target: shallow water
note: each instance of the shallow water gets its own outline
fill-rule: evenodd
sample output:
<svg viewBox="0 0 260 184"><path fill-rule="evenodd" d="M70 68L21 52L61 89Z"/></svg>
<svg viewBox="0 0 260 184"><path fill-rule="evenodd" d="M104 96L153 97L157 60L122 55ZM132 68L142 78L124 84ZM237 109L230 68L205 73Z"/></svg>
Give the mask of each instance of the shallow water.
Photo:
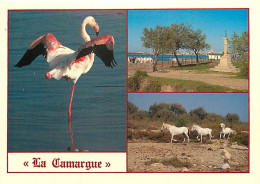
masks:
<svg viewBox="0 0 260 184"><path fill-rule="evenodd" d="M99 36L110 34L114 36L115 42L114 54L118 65L112 69L106 67L98 57L95 57L95 62L91 70L86 74L81 76L76 84L72 106L72 128L74 135L74 143L78 149L86 149L90 151L126 151L126 145L126 48L126 16L125 11L91 11L9 11L9 84L8 107L8 151L67 151L68 146L72 147L68 125L68 121L67 110L69 103L72 86L72 82L68 83L66 80L62 79L58 81L53 79L49 80L45 78L45 73L49 71L48 64L42 56L37 57L35 61L29 66L21 68L15 68L14 66L21 58L33 40L47 33L52 33L65 46L75 50L84 42L79 33L81 23L85 17L90 15L94 16L100 28ZM86 28L91 38L95 38L95 31L91 28ZM96 87L98 86L122 86L120 87Z"/></svg>

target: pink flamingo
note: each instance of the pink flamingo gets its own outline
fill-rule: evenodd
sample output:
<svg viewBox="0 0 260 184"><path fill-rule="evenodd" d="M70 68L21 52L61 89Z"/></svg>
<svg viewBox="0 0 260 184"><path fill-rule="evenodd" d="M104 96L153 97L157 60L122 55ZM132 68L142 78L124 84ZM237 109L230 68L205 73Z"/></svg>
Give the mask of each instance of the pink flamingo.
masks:
<svg viewBox="0 0 260 184"><path fill-rule="evenodd" d="M46 73L46 78L50 79L53 78L57 80L64 78L68 81L72 80L73 84L68 112L69 120L71 116L71 105L72 103L75 85L79 77L83 74L87 73L91 68L93 64L94 60L94 53L104 62L105 66L113 68L117 64L114 58L113 50L114 46L114 40L113 36L109 35L104 36L95 38L96 39L91 40L85 29L87 25L95 29L96 35L98 35L99 31L99 27L95 20L92 16L86 17L81 25L81 35L85 42L85 43L81 45L77 51L72 50L64 46L55 38L53 34L49 33L40 37L34 41L32 43L24 55L21 59L15 66L20 68L27 65L30 65L35 58L40 55L43 55L47 60L51 69L52 70Z"/></svg>

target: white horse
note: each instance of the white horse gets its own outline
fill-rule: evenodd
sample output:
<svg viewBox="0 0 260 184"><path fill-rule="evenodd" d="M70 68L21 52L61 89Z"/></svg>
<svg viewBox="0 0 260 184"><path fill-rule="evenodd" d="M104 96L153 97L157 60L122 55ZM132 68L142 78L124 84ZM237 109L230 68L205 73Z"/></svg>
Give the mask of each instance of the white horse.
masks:
<svg viewBox="0 0 260 184"><path fill-rule="evenodd" d="M236 131L231 129L232 128L227 128L229 127L225 128L225 124L221 123L220 125L221 129L220 134L220 138L221 140L221 135L224 134L223 139L225 139L225 135L228 134L228 138L227 138L228 140L231 133L236 134Z"/></svg>
<svg viewBox="0 0 260 184"><path fill-rule="evenodd" d="M198 134L197 138L199 141L199 134L201 138L200 139L202 143L202 136L205 135L209 135L210 141L212 137L212 129L208 128L201 128L201 127L197 125L193 125L191 131L192 131L196 130Z"/></svg>
<svg viewBox="0 0 260 184"><path fill-rule="evenodd" d="M178 135L182 134L186 135L184 136L184 139L183 144L185 141L185 136L188 138L188 143L189 141L189 129L186 127L177 127L173 125L168 125L170 124L163 123L162 128L161 126L161 131L165 131L163 130L168 129L170 131L171 135L171 142L169 143L172 143L172 141L177 141L175 140L174 139L174 135Z"/></svg>

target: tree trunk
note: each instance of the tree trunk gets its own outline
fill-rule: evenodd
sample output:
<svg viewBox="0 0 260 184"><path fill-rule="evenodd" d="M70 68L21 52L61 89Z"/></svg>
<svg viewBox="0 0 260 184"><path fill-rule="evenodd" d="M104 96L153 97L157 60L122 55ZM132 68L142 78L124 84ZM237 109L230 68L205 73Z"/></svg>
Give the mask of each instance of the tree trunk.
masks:
<svg viewBox="0 0 260 184"><path fill-rule="evenodd" d="M182 65L179 60L176 52L174 52L175 58L176 56L176 60L177 62L179 67L182 67Z"/></svg>
<svg viewBox="0 0 260 184"><path fill-rule="evenodd" d="M163 69L163 54L162 56L162 71Z"/></svg>
<svg viewBox="0 0 260 184"><path fill-rule="evenodd" d="M198 53L195 52L196 57L196 61L198 65L199 61Z"/></svg>
<svg viewBox="0 0 260 184"><path fill-rule="evenodd" d="M155 60L153 64L153 72L157 71L156 70L156 68L158 60L158 54L155 54Z"/></svg>

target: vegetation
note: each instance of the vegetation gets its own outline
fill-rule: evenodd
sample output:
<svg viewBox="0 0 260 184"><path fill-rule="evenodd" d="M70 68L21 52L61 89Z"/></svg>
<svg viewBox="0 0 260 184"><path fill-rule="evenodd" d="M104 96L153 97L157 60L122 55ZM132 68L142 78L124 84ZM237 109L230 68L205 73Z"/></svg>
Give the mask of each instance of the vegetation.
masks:
<svg viewBox="0 0 260 184"><path fill-rule="evenodd" d="M201 33L203 32L199 29L195 31L194 30L190 30L188 33L188 40L187 38L185 45L186 43L185 48L191 50L195 53L196 57L196 60L198 64L199 62L199 52L204 49L209 49L210 47L210 45L206 43L206 35Z"/></svg>
<svg viewBox="0 0 260 184"><path fill-rule="evenodd" d="M164 133L160 130L163 122L177 126L177 127L184 126L191 128L192 124L197 124L202 127L211 128L213 133L213 138L219 138L220 127L220 123L224 123L226 126L231 128L237 132L237 135L232 134L230 140L236 143L248 146L248 123L242 122L237 114L228 113L224 116L214 113L207 112L204 108L200 107L193 109L188 112L186 110L181 104L175 103L156 103L151 105L148 111L139 110L135 111L128 111L128 139L139 139L152 141L159 142L170 142L170 134L167 130ZM190 137L196 140L197 132L191 132ZM174 138L182 142L183 136L179 135ZM131 110L133 105L130 101L128 104ZM211 141L206 141L207 144L211 144Z"/></svg>
<svg viewBox="0 0 260 184"><path fill-rule="evenodd" d="M140 83L142 79L148 76L146 72L138 70L137 70L133 76L128 79L128 86L131 91L139 91L140 87Z"/></svg>
<svg viewBox="0 0 260 184"><path fill-rule="evenodd" d="M153 67L153 71L155 71L158 60L158 55L164 55L168 53L174 54L179 67L182 66L179 60L177 53L178 50L183 49L191 50L195 53L196 57L197 63L199 62L198 56L200 51L204 49L209 49L210 45L205 42L206 38L206 35L201 33L203 32L199 29L195 31L191 29L191 25L186 25L183 23L179 24L173 24L169 27L157 25L154 29L150 28L151 29L144 28L143 33L144 36L140 38L143 42L143 47L150 48L154 51L155 59Z"/></svg>
<svg viewBox="0 0 260 184"><path fill-rule="evenodd" d="M240 35L238 35L235 31L233 34L230 41L229 42L231 49L231 53L237 55L239 59L237 60L239 61L233 64L240 69L239 77L246 78L248 78L248 33L249 32L245 31Z"/></svg>
<svg viewBox="0 0 260 184"><path fill-rule="evenodd" d="M172 89L172 91L184 92L191 91L204 92L208 92L212 91L216 92L229 91L227 92L240 91L221 86L216 85L212 85L202 82L198 81L194 81L177 79L171 79L167 78L155 77L148 76L146 72L138 70L132 77L128 78L128 90L131 91L144 91L159 92L162 90L162 86L170 86ZM142 82L143 84L142 89L141 86Z"/></svg>
<svg viewBox="0 0 260 184"><path fill-rule="evenodd" d="M150 165L154 163L162 163L164 165L168 166L170 165L174 167L180 168L184 167L189 168L191 167L191 163L190 162L186 160L187 161L182 161L176 158L177 157L173 157L169 159L152 159L149 161L145 162L146 165Z"/></svg>

